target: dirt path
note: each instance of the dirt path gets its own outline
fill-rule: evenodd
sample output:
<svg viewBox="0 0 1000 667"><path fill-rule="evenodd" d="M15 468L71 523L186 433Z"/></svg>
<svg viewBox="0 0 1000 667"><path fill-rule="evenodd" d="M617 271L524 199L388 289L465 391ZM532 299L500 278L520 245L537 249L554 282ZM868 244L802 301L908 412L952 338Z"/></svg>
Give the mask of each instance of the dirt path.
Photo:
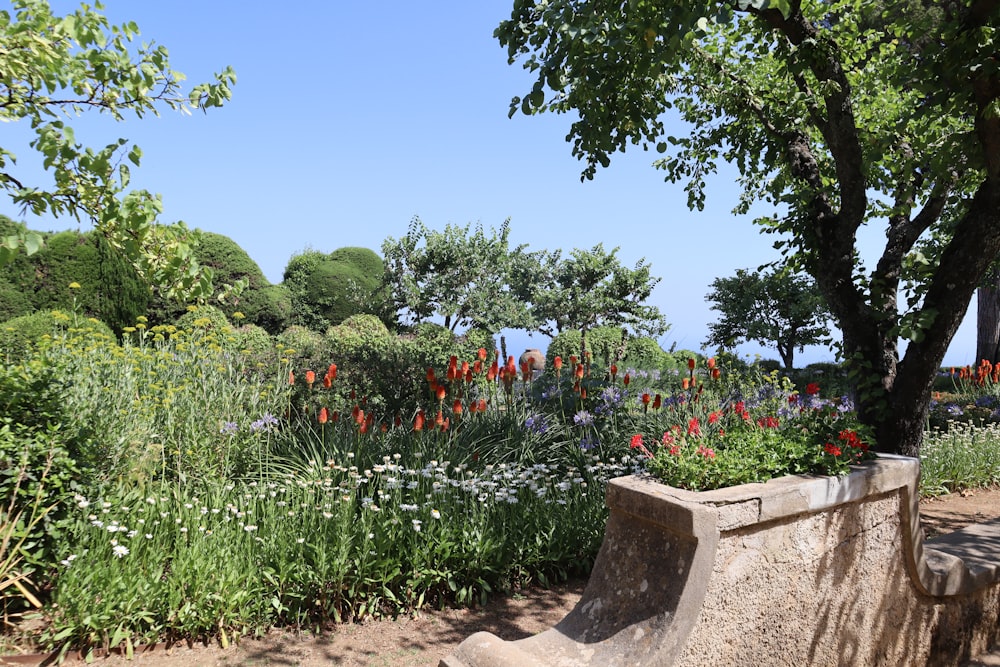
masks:
<svg viewBox="0 0 1000 667"><path fill-rule="evenodd" d="M190 646L158 647L129 661L117 656L98 659L93 664L105 667L233 667L240 665L286 667L436 667L439 660L472 633L485 629L508 641L523 638L549 628L560 620L574 607L587 582L577 580L548 589L531 589L511 597L493 600L483 608L423 612L416 618L405 618L394 621L374 621L336 626L319 636L274 632L259 640L244 640L237 646L224 649L217 646ZM956 494L921 502L921 513L927 534L949 532L973 523L1000 517L1000 488ZM39 665L39 660L10 663L0 656L0 664Z"/></svg>

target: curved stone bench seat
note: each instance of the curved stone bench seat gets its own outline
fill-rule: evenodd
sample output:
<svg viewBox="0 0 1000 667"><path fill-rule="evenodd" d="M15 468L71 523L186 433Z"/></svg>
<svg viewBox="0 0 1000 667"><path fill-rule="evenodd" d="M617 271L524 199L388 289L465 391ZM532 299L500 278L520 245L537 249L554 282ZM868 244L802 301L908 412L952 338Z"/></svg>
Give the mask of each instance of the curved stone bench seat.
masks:
<svg viewBox="0 0 1000 667"><path fill-rule="evenodd" d="M586 589L574 610L553 628L529 638L508 643L486 632L472 635L440 663L441 667L622 666L852 665L956 665L987 650L1000 636L1000 521L980 524L926 542L920 528L917 486L920 465L916 459L887 456L856 466L851 474L842 478L795 476L701 493L672 488L638 475L610 481L606 497L610 512L605 538Z"/></svg>

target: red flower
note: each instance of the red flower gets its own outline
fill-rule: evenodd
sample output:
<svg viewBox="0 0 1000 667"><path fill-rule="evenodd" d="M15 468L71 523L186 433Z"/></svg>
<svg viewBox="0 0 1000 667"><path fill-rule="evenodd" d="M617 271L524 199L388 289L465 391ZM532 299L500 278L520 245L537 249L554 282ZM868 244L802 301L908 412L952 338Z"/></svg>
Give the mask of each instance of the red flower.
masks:
<svg viewBox="0 0 1000 667"><path fill-rule="evenodd" d="M618 368L616 364L611 364L610 369L611 375L613 380L617 377Z"/></svg>
<svg viewBox="0 0 1000 667"><path fill-rule="evenodd" d="M826 453L836 457L836 456L840 456L842 452L840 448L836 446L831 443L826 443L824 446L824 450Z"/></svg>
<svg viewBox="0 0 1000 667"><path fill-rule="evenodd" d="M486 359L487 355L487 350L484 348L479 348L478 352L477 353L478 358L480 361L484 361Z"/></svg>
<svg viewBox="0 0 1000 667"><path fill-rule="evenodd" d="M434 382L435 380L435 373L433 367L429 367L427 370L426 374L426 378L428 382Z"/></svg>
<svg viewBox="0 0 1000 667"><path fill-rule="evenodd" d="M413 430L416 431L422 431L424 426L425 419L424 412L421 410L417 412L417 413L414 419Z"/></svg>
<svg viewBox="0 0 1000 667"><path fill-rule="evenodd" d="M674 456L679 456L681 452L680 447L676 445L672 445L669 449L669 453Z"/></svg>
<svg viewBox="0 0 1000 667"><path fill-rule="evenodd" d="M642 402L644 406L649 406L648 405L651 401L651 396L647 393L649 392L644 392L641 397L641 402Z"/></svg>
<svg viewBox="0 0 1000 667"><path fill-rule="evenodd" d="M458 399L456 399L453 404L452 408L453 414L458 415L462 413L463 409L462 402Z"/></svg>
<svg viewBox="0 0 1000 667"><path fill-rule="evenodd" d="M719 421L720 413L716 411L711 413L708 418L708 424L715 424Z"/></svg>
<svg viewBox="0 0 1000 667"><path fill-rule="evenodd" d="M623 383L626 388L629 384L631 380L630 374L626 373L623 379Z"/></svg>
<svg viewBox="0 0 1000 667"><path fill-rule="evenodd" d="M698 418L690 418L687 431L688 435L697 436L701 436L700 424Z"/></svg>
<svg viewBox="0 0 1000 667"><path fill-rule="evenodd" d="M654 398L653 400L653 404L652 405L653 409L659 409L661 406L662 398L661 400L661 395L657 393Z"/></svg>
<svg viewBox="0 0 1000 667"><path fill-rule="evenodd" d="M319 412L318 417L318 421L320 424L324 424L328 422L329 416L328 409L324 406Z"/></svg>
<svg viewBox="0 0 1000 667"><path fill-rule="evenodd" d="M716 379L717 381L721 375L720 369L718 368L712 368L711 371L711 375L712 379Z"/></svg>
<svg viewBox="0 0 1000 667"><path fill-rule="evenodd" d="M442 386L437 386L435 393L437 400L443 401L446 395L446 389Z"/></svg>
<svg viewBox="0 0 1000 667"><path fill-rule="evenodd" d="M695 370L696 362L694 358L689 358L687 363L689 371L691 371Z"/></svg>
<svg viewBox="0 0 1000 667"><path fill-rule="evenodd" d="M697 453L703 456L707 459L714 459L716 455L713 449L702 446L698 446Z"/></svg>
<svg viewBox="0 0 1000 667"><path fill-rule="evenodd" d="M779 428L779 421L777 417L773 416L768 416L757 419L757 424L762 428Z"/></svg>
<svg viewBox="0 0 1000 667"><path fill-rule="evenodd" d="M707 367L710 369L714 369L716 365L716 361L714 357L707 359Z"/></svg>
<svg viewBox="0 0 1000 667"><path fill-rule="evenodd" d="M674 444L675 440L673 436L669 431L664 431L661 441L663 445Z"/></svg>
<svg viewBox="0 0 1000 667"><path fill-rule="evenodd" d="M820 386L816 383L809 383L806 387L805 391L807 395L813 396L820 393Z"/></svg>
<svg viewBox="0 0 1000 667"><path fill-rule="evenodd" d="M563 363L561 356L556 356L553 361L553 366L557 372L561 370Z"/></svg>
<svg viewBox="0 0 1000 667"><path fill-rule="evenodd" d="M643 446L643 438L641 434L637 434L632 436L631 440L630 447L634 449L639 448Z"/></svg>

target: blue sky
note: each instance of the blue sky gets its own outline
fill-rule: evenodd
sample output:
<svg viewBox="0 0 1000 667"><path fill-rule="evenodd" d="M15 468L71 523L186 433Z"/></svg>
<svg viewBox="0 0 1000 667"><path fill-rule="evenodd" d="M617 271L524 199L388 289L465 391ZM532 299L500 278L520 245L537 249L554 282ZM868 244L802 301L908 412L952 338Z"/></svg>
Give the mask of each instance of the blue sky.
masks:
<svg viewBox="0 0 1000 667"><path fill-rule="evenodd" d="M136 20L144 38L168 46L172 64L194 85L230 64L239 76L231 103L206 115L185 116L167 111L162 117L116 123L98 116L73 120L78 140L95 147L124 136L144 149L142 167L133 171L132 184L163 195L164 219L230 236L248 252L272 282L279 282L288 258L308 247L326 252L348 245L379 249L385 237L402 237L414 215L432 229L472 223L497 228L510 217L512 242L535 249L616 247L627 266L645 257L661 280L651 300L666 316L672 327L660 343L699 350L715 317L704 300L713 279L777 259L770 237L761 236L748 218L731 215L737 196L734 170L725 170L711 180L704 212L689 212L682 186L667 183L651 165L656 155L638 150L618 157L591 182L580 183L581 164L571 156L566 138L569 116L507 117L510 98L530 89L530 75L510 64L491 32L510 12L510 0L437 0L432 3L290 1L281 5L255 0L174 0L170 3L105 0L105 12L113 23ZM946 358L948 364L973 363L975 344L974 306ZM5 145L16 150L20 175L40 169L26 145L26 127L5 127ZM508 335L509 352L547 344L546 336ZM809 347L795 365L832 358L831 351ZM76 228L75 221L28 221L36 229ZM777 358L776 352L745 344L739 352ZM56 13L69 12L78 3L53 1ZM6 200L0 213L20 217Z"/></svg>

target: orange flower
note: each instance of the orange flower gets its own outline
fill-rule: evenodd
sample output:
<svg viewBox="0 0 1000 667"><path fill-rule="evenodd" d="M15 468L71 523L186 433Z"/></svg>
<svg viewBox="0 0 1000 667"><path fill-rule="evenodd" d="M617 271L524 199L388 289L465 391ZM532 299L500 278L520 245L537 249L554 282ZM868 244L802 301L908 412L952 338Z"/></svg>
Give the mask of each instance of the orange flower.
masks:
<svg viewBox="0 0 1000 667"><path fill-rule="evenodd" d="M714 357L712 357L707 360L707 367L710 369L714 369L716 365L716 361Z"/></svg>
<svg viewBox="0 0 1000 667"><path fill-rule="evenodd" d="M318 417L318 421L320 424L324 424L328 422L329 416L328 409L324 406L319 412Z"/></svg>
<svg viewBox="0 0 1000 667"><path fill-rule="evenodd" d="M295 376L293 371L289 371L289 383L290 385L294 385L295 381Z"/></svg>
<svg viewBox="0 0 1000 667"><path fill-rule="evenodd" d="M413 431L422 431L424 426L425 418L423 410L419 410L414 418Z"/></svg>
<svg viewBox="0 0 1000 667"><path fill-rule="evenodd" d="M487 403L485 399L479 399L478 404L478 411L482 413L486 411Z"/></svg>
<svg viewBox="0 0 1000 667"><path fill-rule="evenodd" d="M583 378L585 369L583 364L577 364L575 371L575 376L578 380Z"/></svg>
<svg viewBox="0 0 1000 667"><path fill-rule="evenodd" d="M359 427L359 433L363 434L368 432L368 423L366 422L362 422Z"/></svg>
<svg viewBox="0 0 1000 667"><path fill-rule="evenodd" d="M435 420L435 423L439 426L441 426L444 422L444 418L442 410L438 410Z"/></svg>
<svg viewBox="0 0 1000 667"><path fill-rule="evenodd" d="M460 372L460 378L468 375L470 371L470 365L467 361L463 361L461 365Z"/></svg>
<svg viewBox="0 0 1000 667"><path fill-rule="evenodd" d="M331 363L326 374L326 376L330 378L331 381L336 379L337 375L337 366L335 363Z"/></svg>
<svg viewBox="0 0 1000 667"><path fill-rule="evenodd" d="M366 420L365 412L356 406L355 407L357 411L354 414L354 419L357 424L363 424Z"/></svg>
<svg viewBox="0 0 1000 667"><path fill-rule="evenodd" d="M324 376L323 380L323 384L324 388L329 389L332 387L332 380L331 376L328 374Z"/></svg>
<svg viewBox="0 0 1000 667"><path fill-rule="evenodd" d="M689 358L687 364L690 371L694 371L696 364L696 360L693 358Z"/></svg>
<svg viewBox="0 0 1000 667"><path fill-rule="evenodd" d="M532 376L532 371L529 362L525 362L521 364L521 368L522 378L524 382L530 381Z"/></svg>
<svg viewBox="0 0 1000 667"><path fill-rule="evenodd" d="M578 359L576 355L570 355L570 364L574 366L578 363Z"/></svg>
<svg viewBox="0 0 1000 667"><path fill-rule="evenodd" d="M509 356L505 368L508 376L516 376L517 371L517 367L513 356Z"/></svg>
<svg viewBox="0 0 1000 667"><path fill-rule="evenodd" d="M453 414L457 415L461 415L463 411L463 407L461 402L458 398L453 403L452 410Z"/></svg>
<svg viewBox="0 0 1000 667"><path fill-rule="evenodd" d="M479 348L478 352L477 353L478 358L480 361L484 361L486 359L487 355L487 350L484 348Z"/></svg>
<svg viewBox="0 0 1000 667"><path fill-rule="evenodd" d="M450 423L450 418L446 418L440 426L440 430L442 431L446 431L449 429Z"/></svg>
<svg viewBox="0 0 1000 667"><path fill-rule="evenodd" d="M711 378L718 380L721 374L719 368L713 368L711 371Z"/></svg>
<svg viewBox="0 0 1000 667"><path fill-rule="evenodd" d="M642 402L644 406L648 406L651 401L651 397L649 393L648 392L644 392L641 397L641 402Z"/></svg>
<svg viewBox="0 0 1000 667"><path fill-rule="evenodd" d="M476 360L473 365L472 372L477 375L482 373L482 360Z"/></svg>
<svg viewBox="0 0 1000 667"><path fill-rule="evenodd" d="M306 382L310 387L315 381L315 374L312 370L307 370L305 376Z"/></svg>
<svg viewBox="0 0 1000 667"><path fill-rule="evenodd" d="M580 395L582 400L585 400L587 397L587 391L586 387L582 387L580 391Z"/></svg>
<svg viewBox="0 0 1000 667"><path fill-rule="evenodd" d="M688 378L683 378L682 381L682 389L687 391L690 387L690 379Z"/></svg>
<svg viewBox="0 0 1000 667"><path fill-rule="evenodd" d="M489 369L487 373L487 379L490 383L495 380L499 372L498 366L496 361L494 361Z"/></svg>
<svg viewBox="0 0 1000 667"><path fill-rule="evenodd" d="M435 390L435 394L438 401L443 401L446 395L446 391L444 387L439 385Z"/></svg>
<svg viewBox="0 0 1000 667"><path fill-rule="evenodd" d="M557 372L561 370L563 363L561 356L556 356L553 361L553 366Z"/></svg>
<svg viewBox="0 0 1000 667"><path fill-rule="evenodd" d="M427 370L426 374L426 378L428 382L434 382L435 380L435 373L433 367L429 367Z"/></svg>

